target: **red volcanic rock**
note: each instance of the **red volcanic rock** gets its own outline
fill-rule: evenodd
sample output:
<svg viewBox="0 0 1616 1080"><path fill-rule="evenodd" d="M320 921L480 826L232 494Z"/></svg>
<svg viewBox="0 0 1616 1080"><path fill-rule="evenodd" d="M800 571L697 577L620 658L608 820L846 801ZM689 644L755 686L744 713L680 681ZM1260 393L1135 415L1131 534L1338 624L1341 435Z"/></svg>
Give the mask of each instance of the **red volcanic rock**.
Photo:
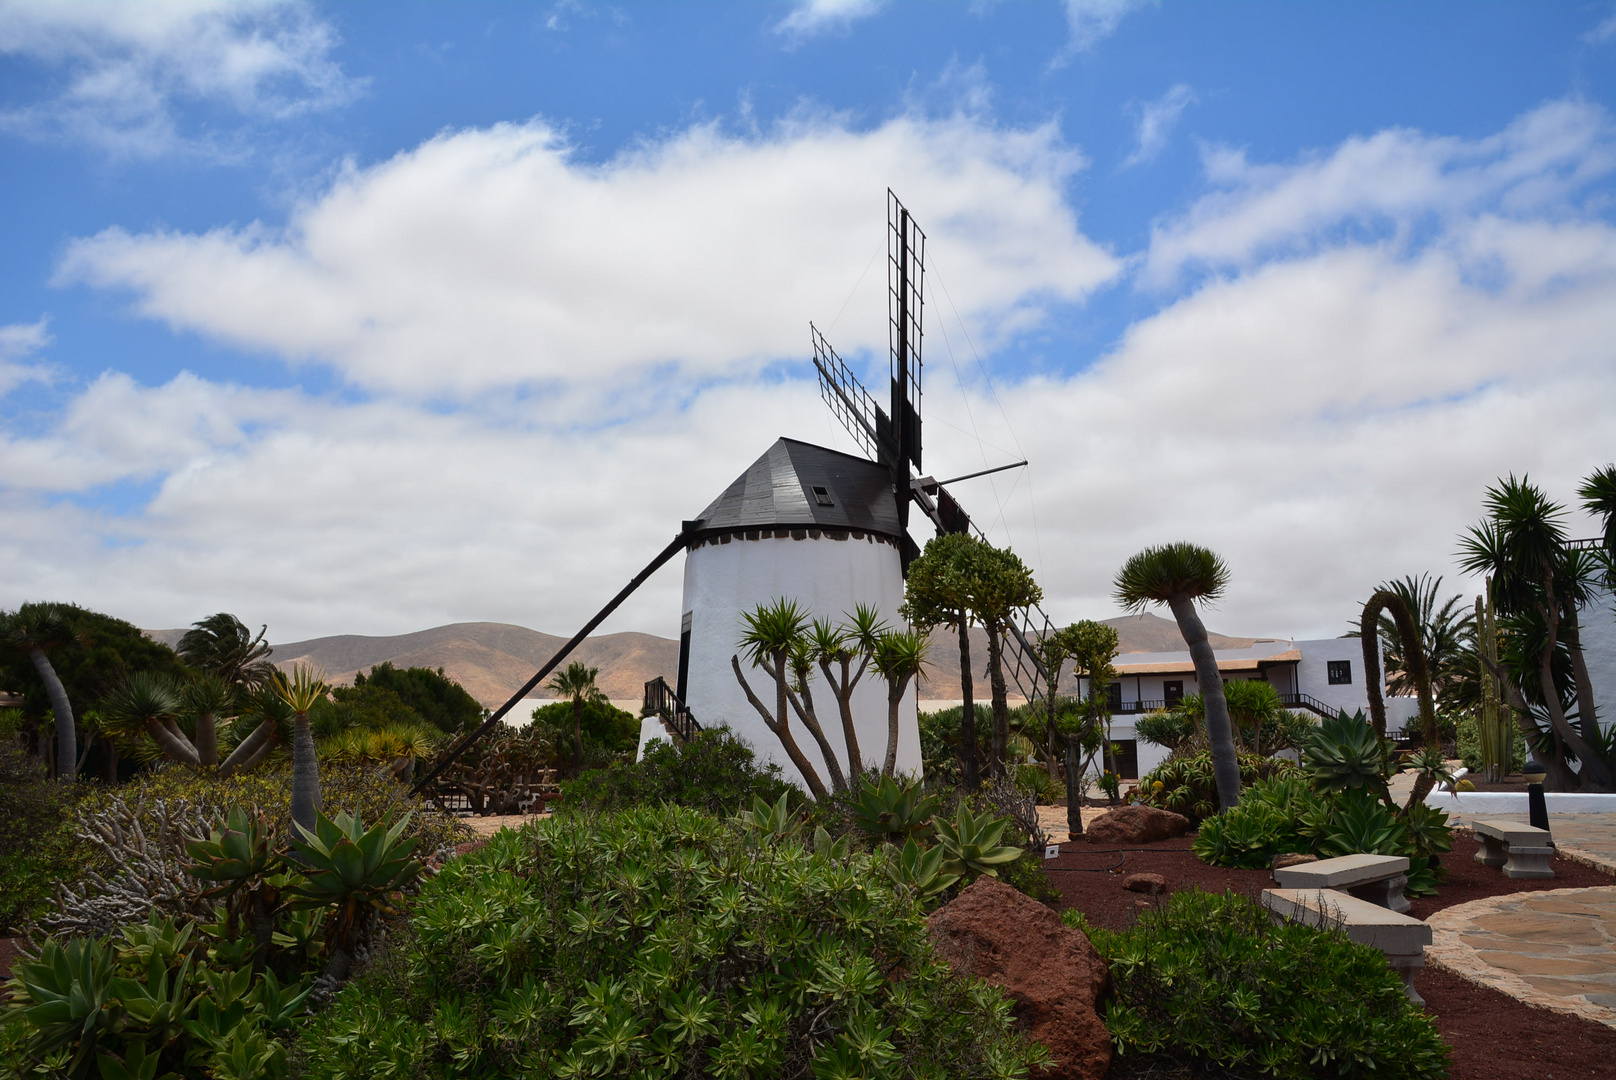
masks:
<svg viewBox="0 0 1616 1080"><path fill-rule="evenodd" d="M1085 839L1092 844L1122 845L1147 843L1182 836L1191 828L1191 821L1183 815L1142 804L1121 806L1102 815L1086 826Z"/></svg>
<svg viewBox="0 0 1616 1080"><path fill-rule="evenodd" d="M1146 872L1131 874L1124 878L1122 886L1125 890L1154 895L1166 893L1168 887L1165 878L1159 874Z"/></svg>
<svg viewBox="0 0 1616 1080"><path fill-rule="evenodd" d="M1106 1074L1111 1058L1111 1041L1096 1008L1108 980L1107 966L1083 933L1066 926L1052 910L1002 882L984 876L928 918L935 950L958 972L978 977L1002 989L1014 1002L1014 1014L1032 1039L1048 1047L1057 1065L1039 1074L1045 1080L1098 1080Z"/></svg>

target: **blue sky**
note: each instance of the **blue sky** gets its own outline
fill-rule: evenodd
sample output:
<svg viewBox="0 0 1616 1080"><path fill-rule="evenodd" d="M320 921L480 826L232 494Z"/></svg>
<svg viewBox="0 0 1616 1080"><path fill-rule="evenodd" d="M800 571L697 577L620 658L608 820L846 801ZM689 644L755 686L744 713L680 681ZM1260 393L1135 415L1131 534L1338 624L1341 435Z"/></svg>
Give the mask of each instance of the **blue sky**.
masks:
<svg viewBox="0 0 1616 1080"><path fill-rule="evenodd" d="M1028 456L1033 468L970 488L974 512L1036 565L1058 619L1111 615L1107 584L1118 563L1143 544L1188 537L1220 549L1237 578L1213 625L1230 633L1332 635L1382 577L1450 569L1454 541L1494 476L1526 470L1561 498L1612 454L1616 261L1610 197L1616 162L1616 7L1609 4L791 3L733 5L0 3L0 606L50 595L168 627L226 608L287 638L491 618L561 633L584 618L780 433L848 447L817 401L805 364L809 318L856 360L885 348L879 260L884 191L894 186L932 236L927 351L928 455L939 475ZM677 570L666 571L613 624L667 635L677 623Z"/></svg>

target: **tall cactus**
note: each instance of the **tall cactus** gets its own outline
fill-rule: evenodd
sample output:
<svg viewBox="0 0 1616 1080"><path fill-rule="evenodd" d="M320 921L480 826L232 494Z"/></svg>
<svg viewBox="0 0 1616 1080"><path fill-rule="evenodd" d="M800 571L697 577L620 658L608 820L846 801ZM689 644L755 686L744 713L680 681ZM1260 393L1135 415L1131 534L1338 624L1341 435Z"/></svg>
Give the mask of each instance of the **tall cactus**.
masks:
<svg viewBox="0 0 1616 1080"><path fill-rule="evenodd" d="M1481 692L1478 731L1483 778L1487 782L1500 782L1512 767L1513 733L1500 714L1500 691L1488 663L1497 664L1497 636L1490 577L1486 580L1486 596L1476 598L1476 622L1478 642L1478 661Z"/></svg>

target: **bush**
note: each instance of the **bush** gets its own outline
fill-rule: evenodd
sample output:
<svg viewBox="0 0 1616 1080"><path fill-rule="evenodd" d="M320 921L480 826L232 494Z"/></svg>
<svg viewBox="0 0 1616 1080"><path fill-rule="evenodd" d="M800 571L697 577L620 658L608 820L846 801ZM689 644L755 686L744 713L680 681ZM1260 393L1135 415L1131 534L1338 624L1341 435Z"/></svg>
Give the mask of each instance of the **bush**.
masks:
<svg viewBox="0 0 1616 1080"><path fill-rule="evenodd" d="M1210 752L1205 751L1193 755L1170 759L1140 779L1134 801L1186 815L1196 824L1218 812L1218 802ZM1242 788L1264 779L1296 775L1297 767L1289 761L1252 754L1240 754L1238 758Z"/></svg>
<svg viewBox="0 0 1616 1080"><path fill-rule="evenodd" d="M88 856L74 841L71 828L72 808L85 786L60 784L49 780L43 763L23 751L10 732L0 725L0 935L18 934L23 926L48 910L56 880L76 880L84 871Z"/></svg>
<svg viewBox="0 0 1616 1080"><path fill-rule="evenodd" d="M1375 948L1351 943L1342 932L1275 922L1250 898L1188 891L1175 893L1126 932L1112 932L1084 926L1079 912L1065 912L1067 922L1084 930L1110 966L1113 991L1103 1015L1119 1056L1163 1055L1180 1067L1186 1062L1283 1078L1339 1077L1384 1080L1429 1080L1446 1076L1448 1049L1432 1023L1406 996L1401 979Z"/></svg>
<svg viewBox="0 0 1616 1080"><path fill-rule="evenodd" d="M1011 1076L1046 1058L1017 1035L1008 1000L995 989L960 977L932 954L924 915L914 896L888 885L871 856L820 854L789 838L764 845L739 824L666 804L586 820L564 815L498 835L476 855L450 863L421 893L409 934L369 973L348 986L310 1027L299 1048L307 1077L352 1080L375 1076L715 1076L920 1077Z"/></svg>
<svg viewBox="0 0 1616 1080"><path fill-rule="evenodd" d="M964 746L962 731L964 708L960 705L932 712L919 712L918 721L924 773L929 783L956 785L963 781L962 751ZM985 704L974 704L978 768L985 769L990 758L992 725L992 708Z"/></svg>
<svg viewBox="0 0 1616 1080"><path fill-rule="evenodd" d="M1303 777L1293 776L1260 781L1244 789L1239 804L1202 822L1192 849L1198 858L1213 865L1254 869L1267 868L1275 855L1288 852L1312 853L1324 858L1360 853L1407 856L1411 861L1405 893L1416 896L1434 894L1441 875L1438 855L1451 849L1451 832L1445 812L1421 803L1405 810L1394 807L1363 790L1320 792Z"/></svg>
<svg viewBox="0 0 1616 1080"><path fill-rule="evenodd" d="M1460 717L1456 725L1457 753L1466 768L1477 777L1481 776L1483 764L1481 753L1478 721L1473 714ZM1510 761L1517 770L1528 758L1525 740L1517 725L1512 724L1514 742Z"/></svg>
<svg viewBox="0 0 1616 1080"><path fill-rule="evenodd" d="M81 797L67 826L62 858L71 871L44 885L48 894L62 887L56 899L33 912L48 928L61 932L105 934L145 922L149 913L191 918L209 911L209 901L199 900L184 868L189 862L184 840L204 833L233 808L263 810L274 846L288 845L290 776L287 770L262 770L226 778L174 764L155 769L120 787L91 789ZM330 815L346 812L370 821L391 820L413 810L406 832L422 855L440 854L474 835L468 827L425 801L408 797L406 787L367 768L327 767L321 770L323 810Z"/></svg>
<svg viewBox="0 0 1616 1080"><path fill-rule="evenodd" d="M664 802L726 816L750 808L755 797L772 805L781 795L798 790L783 779L777 764L758 765L752 750L724 729L707 729L682 746L661 740L648 745L644 759L638 762L614 762L606 768L585 772L575 780L562 783L562 811L601 813Z"/></svg>

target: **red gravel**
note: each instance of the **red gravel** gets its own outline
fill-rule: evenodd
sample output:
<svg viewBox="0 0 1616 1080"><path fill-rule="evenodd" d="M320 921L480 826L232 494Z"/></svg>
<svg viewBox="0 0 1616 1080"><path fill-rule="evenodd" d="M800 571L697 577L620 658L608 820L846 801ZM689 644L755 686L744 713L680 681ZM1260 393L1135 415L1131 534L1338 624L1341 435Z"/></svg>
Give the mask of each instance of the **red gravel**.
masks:
<svg viewBox="0 0 1616 1080"><path fill-rule="evenodd" d="M1616 1031L1588 1020L1533 1007L1501 993L1430 967L1417 974L1415 982L1439 1031L1454 1050L1449 1080L1569 1080L1588 1077L1616 1078ZM1162 874L1172 892L1194 887L1207 891L1234 890L1255 897L1273 884L1270 872L1226 869L1201 864L1190 851L1192 837L1147 844L1124 852L1083 843L1063 843L1061 856L1044 864L1049 878L1062 893L1065 907L1078 907L1094 925L1120 930L1132 924L1140 912L1158 901L1122 889L1123 877L1140 871ZM1488 896L1547 889L1616 885L1612 876L1560 857L1553 860L1556 878L1542 881L1513 880L1472 860L1478 845L1468 832L1455 832L1453 851L1442 858L1448 875L1437 897L1415 899L1410 914L1421 919L1447 907ZM1112 1077L1187 1077L1204 1075L1136 1062L1126 1066L1120 1063L1112 1069Z"/></svg>

